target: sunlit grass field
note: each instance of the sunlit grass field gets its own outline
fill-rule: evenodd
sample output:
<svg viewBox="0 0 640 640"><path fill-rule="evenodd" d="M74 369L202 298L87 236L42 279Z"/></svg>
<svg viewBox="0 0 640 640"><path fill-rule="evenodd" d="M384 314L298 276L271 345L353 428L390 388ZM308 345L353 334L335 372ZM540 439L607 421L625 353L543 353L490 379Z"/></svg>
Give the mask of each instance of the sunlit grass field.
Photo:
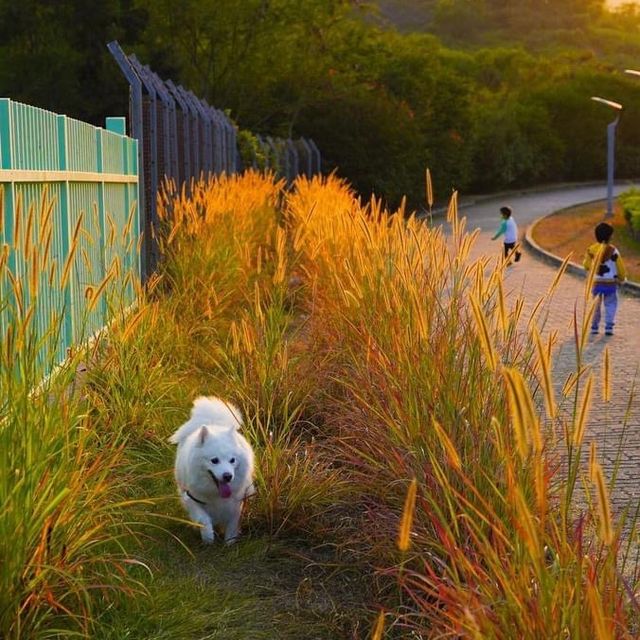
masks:
<svg viewBox="0 0 640 640"><path fill-rule="evenodd" d="M635 524L614 521L597 449L582 444L593 384L611 385L609 366L599 382L581 370L559 393L552 377L551 345L534 319L523 318L523 300L504 296L501 265L469 258L475 235L467 233L453 198L447 217L448 233L402 211L387 212L376 200L364 203L337 177L300 179L291 191L269 175L249 174L198 182L177 194L169 185L160 202L162 265L133 310L118 315L108 335L93 348L85 384L70 394L74 363L49 382L45 393L32 394L33 380L14 382L15 359L29 361L29 349L17 348L1 361L3 383L14 387L3 403L4 421L0 424L3 558L9 558L18 539L12 532L28 530L11 562L2 564L1 637L60 637L74 633L96 638L530 638L631 638L637 636ZM165 440L187 416L192 399L197 394L216 394L236 402L246 417L246 435L257 451L257 496L247 504L243 538L234 548L200 546L194 526L185 521L174 492L171 470L174 450ZM587 295L575 321L577 350L584 346L590 311ZM562 403L574 406L568 418L556 408Z"/></svg>

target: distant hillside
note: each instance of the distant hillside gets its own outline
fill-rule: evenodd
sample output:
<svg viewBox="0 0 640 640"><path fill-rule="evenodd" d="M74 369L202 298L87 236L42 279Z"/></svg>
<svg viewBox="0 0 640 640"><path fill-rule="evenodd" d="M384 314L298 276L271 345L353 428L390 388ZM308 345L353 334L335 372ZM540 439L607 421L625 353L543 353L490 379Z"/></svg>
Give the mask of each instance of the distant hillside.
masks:
<svg viewBox="0 0 640 640"><path fill-rule="evenodd" d="M430 32L433 28L432 21L434 10L439 0L369 0L368 5L374 8L374 21L383 26L392 26L403 32ZM604 6L611 10L618 10L626 6L640 10L640 0L604 0ZM471 9L457 18L453 18L454 22L464 22L474 13ZM464 31L464 25L458 25ZM444 31L455 31L455 29L448 29ZM457 3L452 1L452 7ZM459 6L464 4L458 2Z"/></svg>
<svg viewBox="0 0 640 640"><path fill-rule="evenodd" d="M430 21L434 0L376 0L371 4L377 4L379 9L379 18L383 25L392 25L401 31L424 31Z"/></svg>

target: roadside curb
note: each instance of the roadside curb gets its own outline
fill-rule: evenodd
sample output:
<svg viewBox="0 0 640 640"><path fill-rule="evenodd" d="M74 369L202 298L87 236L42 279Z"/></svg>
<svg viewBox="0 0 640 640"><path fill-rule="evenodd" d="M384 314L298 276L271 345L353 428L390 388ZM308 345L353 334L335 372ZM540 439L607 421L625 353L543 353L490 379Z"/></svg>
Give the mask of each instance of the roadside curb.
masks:
<svg viewBox="0 0 640 640"><path fill-rule="evenodd" d="M501 201L514 197L533 195L541 193L552 193L556 191L561 191L570 188L585 188L603 186L603 181L596 181L553 183L503 191L494 193L484 194L473 194L460 196L458 203L458 211L494 200ZM431 213L432 217L440 218L446 214L449 208L448 205L440 205L433 209ZM639 179L623 179L614 181L614 186L619 187L632 186L637 185ZM417 212L419 218L428 218L428 211L421 210ZM602 200L605 198L600 198L597 200Z"/></svg>
<svg viewBox="0 0 640 640"><path fill-rule="evenodd" d="M520 188L521 189L513 189L495 193L470 195L462 198L459 204L459 209L466 208L474 205L493 200L502 200L514 197L532 195L540 193L550 193L572 188L578 188L597 187L602 185L602 181L589 181L585 182L577 182L553 183ZM625 186L629 181L625 180L615 181L615 186Z"/></svg>
<svg viewBox="0 0 640 640"><path fill-rule="evenodd" d="M539 246L533 238L533 232L536 226L543 220L558 211L554 213L538 218L526 228L524 239L524 244L535 256L543 261L555 266L560 266L564 260ZM633 282L627 281L618 288L624 294L640 298L640 284ZM567 264L566 271L581 278L586 278L587 274L584 268L575 262L569 261Z"/></svg>

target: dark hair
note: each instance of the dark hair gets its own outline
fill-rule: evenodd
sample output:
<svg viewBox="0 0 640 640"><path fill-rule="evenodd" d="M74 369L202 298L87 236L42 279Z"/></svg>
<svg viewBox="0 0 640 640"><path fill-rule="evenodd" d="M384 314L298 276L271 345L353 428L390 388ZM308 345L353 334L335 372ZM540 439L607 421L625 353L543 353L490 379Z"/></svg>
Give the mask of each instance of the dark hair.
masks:
<svg viewBox="0 0 640 640"><path fill-rule="evenodd" d="M602 222L595 226L595 237L598 242L608 242L611 238L615 229L609 224L605 222Z"/></svg>
<svg viewBox="0 0 640 640"><path fill-rule="evenodd" d="M512 209L511 208L507 206L504 206L500 208L500 213L508 217L510 217L512 213Z"/></svg>

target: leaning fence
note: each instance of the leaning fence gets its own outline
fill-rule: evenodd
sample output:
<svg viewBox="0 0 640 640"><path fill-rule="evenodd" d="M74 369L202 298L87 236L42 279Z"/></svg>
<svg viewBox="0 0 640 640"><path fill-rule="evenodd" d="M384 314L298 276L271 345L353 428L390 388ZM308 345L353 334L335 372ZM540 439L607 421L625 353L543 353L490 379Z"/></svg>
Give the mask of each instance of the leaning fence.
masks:
<svg viewBox="0 0 640 640"><path fill-rule="evenodd" d="M117 288L118 304L128 304L134 301L136 279L140 278L138 199L138 164L137 141L124 135L124 118L109 118L105 129L7 99L0 99L0 276L0 340L4 347L16 338L16 328L29 326L39 351L36 355L44 374L65 358L68 349L89 337L109 321L111 300L107 294ZM53 342L47 346L45 337L57 326Z"/></svg>
<svg viewBox="0 0 640 640"><path fill-rule="evenodd" d="M165 178L171 179L178 187L202 175L232 174L249 167L270 169L291 184L298 175L312 176L321 172L321 155L313 140L301 138L297 140L255 136L259 149L250 149L244 156L240 153L237 127L224 112L211 106L188 90L170 80L163 80L147 66L141 64L134 54L126 55L116 40L107 46L130 85L129 104L130 135L139 141L140 193L144 235L142 250L143 279L155 269L159 257L157 245L154 241L157 220L156 201L158 189Z"/></svg>

